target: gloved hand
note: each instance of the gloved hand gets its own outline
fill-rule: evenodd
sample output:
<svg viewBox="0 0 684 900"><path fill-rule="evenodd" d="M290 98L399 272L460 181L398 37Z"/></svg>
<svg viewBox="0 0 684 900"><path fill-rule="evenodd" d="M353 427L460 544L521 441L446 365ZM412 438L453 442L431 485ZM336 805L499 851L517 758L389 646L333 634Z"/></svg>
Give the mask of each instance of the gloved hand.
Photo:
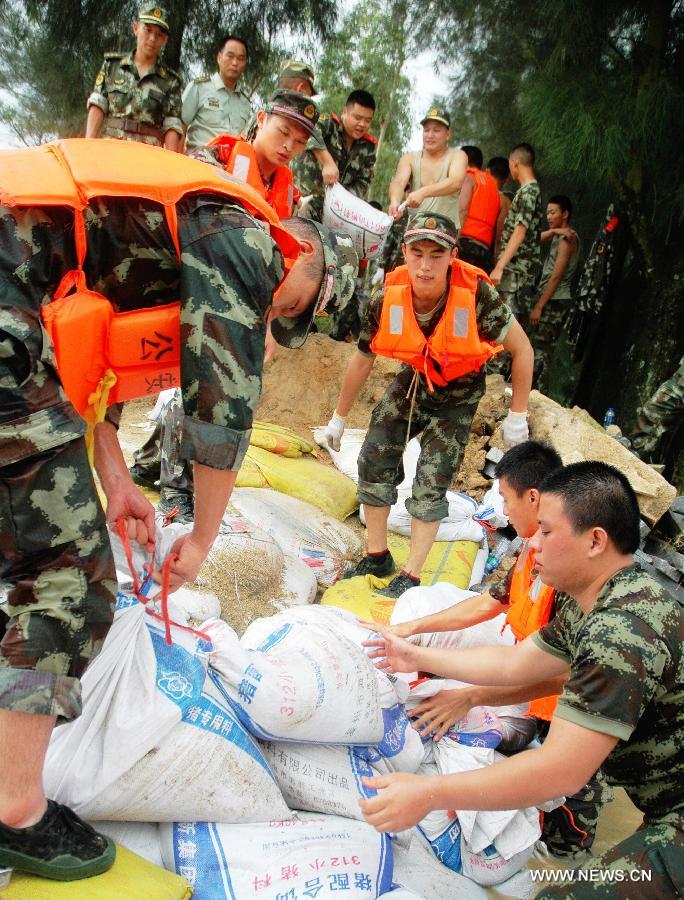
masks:
<svg viewBox="0 0 684 900"><path fill-rule="evenodd" d="M324 434L329 447L336 451L340 451L340 442L345 429L345 418L338 415L336 409L325 429Z"/></svg>
<svg viewBox="0 0 684 900"><path fill-rule="evenodd" d="M371 285L374 286L380 283L384 280L385 273L383 268L378 268L374 274L371 279Z"/></svg>
<svg viewBox="0 0 684 900"><path fill-rule="evenodd" d="M507 417L504 419L502 429L504 444L509 448L517 445L529 439L529 430L527 418L527 412L517 412L509 411Z"/></svg>

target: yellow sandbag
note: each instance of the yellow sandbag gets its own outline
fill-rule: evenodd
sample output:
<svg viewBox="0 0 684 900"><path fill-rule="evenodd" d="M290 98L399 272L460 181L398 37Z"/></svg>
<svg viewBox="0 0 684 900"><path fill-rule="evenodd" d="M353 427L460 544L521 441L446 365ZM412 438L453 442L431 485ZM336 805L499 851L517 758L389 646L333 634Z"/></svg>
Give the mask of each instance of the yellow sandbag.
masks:
<svg viewBox="0 0 684 900"><path fill-rule="evenodd" d="M338 470L309 457L287 458L280 455L271 453L258 447L250 446L247 451L246 458L256 465L270 487L278 491L311 503L327 514L342 520L355 511L358 507L356 486L352 480Z"/></svg>
<svg viewBox="0 0 684 900"><path fill-rule="evenodd" d="M251 448L248 448L247 454L244 459L239 470L235 484L236 487L254 487L259 488L268 486L268 482L259 468L249 454Z"/></svg>
<svg viewBox="0 0 684 900"><path fill-rule="evenodd" d="M128 900L188 900L194 892L184 878L160 868L120 845L117 845L117 856L113 867L107 873L87 879L69 882L58 882L13 871L10 886L2 892L3 900L55 900L59 898L85 900L112 900L119 897Z"/></svg>
<svg viewBox="0 0 684 900"><path fill-rule="evenodd" d="M322 604L346 609L361 618L381 623L389 623L396 600L378 595L376 591L388 585L394 576L381 579L370 575L339 581L325 591L321 600ZM429 553L421 575L421 585L425 586L441 582L447 582L464 589L468 587L479 544L471 541L435 542ZM408 559L410 541L408 537L390 533L388 537L388 546L399 569Z"/></svg>
<svg viewBox="0 0 684 900"><path fill-rule="evenodd" d="M275 424L258 421L254 421L250 441L252 445L289 458L299 457L304 454L317 455L316 447L312 442L308 441L292 430Z"/></svg>

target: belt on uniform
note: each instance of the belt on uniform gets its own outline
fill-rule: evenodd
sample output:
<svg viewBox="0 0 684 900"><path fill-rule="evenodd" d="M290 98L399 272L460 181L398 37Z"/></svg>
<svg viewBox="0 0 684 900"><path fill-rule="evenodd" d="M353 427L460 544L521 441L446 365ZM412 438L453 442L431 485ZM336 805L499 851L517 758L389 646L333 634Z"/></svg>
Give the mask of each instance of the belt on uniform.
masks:
<svg viewBox="0 0 684 900"><path fill-rule="evenodd" d="M154 137L161 141L164 136L164 131L160 128L137 122L133 119L113 117L109 117L105 119L105 127L117 128L125 131L131 133Z"/></svg>
<svg viewBox="0 0 684 900"><path fill-rule="evenodd" d="M487 251L491 251L491 247L487 245L483 242L478 239L471 237L467 235L461 235L459 239L462 240L466 240L478 245L478 246Z"/></svg>

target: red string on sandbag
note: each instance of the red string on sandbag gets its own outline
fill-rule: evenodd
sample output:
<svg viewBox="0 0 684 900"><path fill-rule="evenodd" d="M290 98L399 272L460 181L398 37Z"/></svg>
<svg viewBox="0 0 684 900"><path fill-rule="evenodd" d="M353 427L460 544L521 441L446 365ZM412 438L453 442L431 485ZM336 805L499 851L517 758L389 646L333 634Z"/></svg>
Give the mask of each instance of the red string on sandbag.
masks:
<svg viewBox="0 0 684 900"><path fill-rule="evenodd" d="M142 595L140 585L134 567L132 550L126 527L125 519L121 516L116 522L116 529L122 544L131 575L134 595L137 601L143 605L147 614L164 623L165 629L165 640L168 646L172 644L171 631L171 625L182 630L188 631L211 644L211 637L203 632L171 620L168 613L168 602L170 571L171 564L179 557L175 554L171 554L165 561L162 567L161 605L162 616L147 608L148 598ZM152 565L145 565L146 581L152 577Z"/></svg>
<svg viewBox="0 0 684 900"><path fill-rule="evenodd" d="M122 544L132 579L134 593L137 599L140 600L140 587L134 567L132 551L127 531L126 521L123 517L119 517L116 521L116 526L117 532Z"/></svg>

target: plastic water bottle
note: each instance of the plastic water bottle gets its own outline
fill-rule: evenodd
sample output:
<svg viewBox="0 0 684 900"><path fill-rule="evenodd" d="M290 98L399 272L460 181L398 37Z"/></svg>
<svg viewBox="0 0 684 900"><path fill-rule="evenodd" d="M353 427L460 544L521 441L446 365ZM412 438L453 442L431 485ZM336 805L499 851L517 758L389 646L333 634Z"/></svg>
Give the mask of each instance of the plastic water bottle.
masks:
<svg viewBox="0 0 684 900"><path fill-rule="evenodd" d="M499 565L503 559L508 553L512 546L512 541L504 537L491 551L486 561L484 571L486 575L491 574Z"/></svg>
<svg viewBox="0 0 684 900"><path fill-rule="evenodd" d="M604 429L611 425L615 424L616 418L615 409L612 407L608 407L605 414L603 423Z"/></svg>

